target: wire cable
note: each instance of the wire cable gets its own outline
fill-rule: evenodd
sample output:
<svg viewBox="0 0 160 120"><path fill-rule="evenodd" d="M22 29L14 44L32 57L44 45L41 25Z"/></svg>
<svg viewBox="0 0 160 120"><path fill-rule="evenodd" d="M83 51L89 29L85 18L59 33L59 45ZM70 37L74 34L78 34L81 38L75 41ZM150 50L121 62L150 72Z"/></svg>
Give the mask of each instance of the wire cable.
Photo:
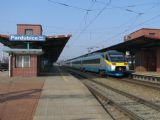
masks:
<svg viewBox="0 0 160 120"><path fill-rule="evenodd" d="M75 40L77 40L80 36L81 35L85 32L90 25L93 24L93 23L103 12L111 3L111 0L109 0L108 3L105 4L105 5L96 15L83 29L77 36L76 38L75 36ZM74 44L73 42L72 45Z"/></svg>
<svg viewBox="0 0 160 120"><path fill-rule="evenodd" d="M153 16L153 17L142 22L136 25L132 26L132 29L136 27L140 26L146 23L158 18L159 16L160 18L160 14L159 14L155 16ZM130 29L131 31L130 27L128 30L128 28L123 31L119 33L118 33L115 35L109 38L110 39L112 39L116 37L129 31Z"/></svg>
<svg viewBox="0 0 160 120"><path fill-rule="evenodd" d="M80 10L85 11L92 11L94 10L82 8L75 6L70 5L65 3L58 2L53 0L48 0L48 2L49 2L60 5L67 7L68 7Z"/></svg>

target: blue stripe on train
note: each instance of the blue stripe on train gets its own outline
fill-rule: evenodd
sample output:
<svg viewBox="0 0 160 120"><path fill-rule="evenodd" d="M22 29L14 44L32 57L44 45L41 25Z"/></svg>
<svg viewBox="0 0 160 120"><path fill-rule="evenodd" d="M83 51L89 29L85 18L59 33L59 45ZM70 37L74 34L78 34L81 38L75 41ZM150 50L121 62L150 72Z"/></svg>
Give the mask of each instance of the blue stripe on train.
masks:
<svg viewBox="0 0 160 120"><path fill-rule="evenodd" d="M120 72L112 71L106 71L106 74L111 76L115 76L119 77L124 76L124 73Z"/></svg>
<svg viewBox="0 0 160 120"><path fill-rule="evenodd" d="M95 66L96 67L90 66L85 66L84 69L88 71L99 72L99 68Z"/></svg>

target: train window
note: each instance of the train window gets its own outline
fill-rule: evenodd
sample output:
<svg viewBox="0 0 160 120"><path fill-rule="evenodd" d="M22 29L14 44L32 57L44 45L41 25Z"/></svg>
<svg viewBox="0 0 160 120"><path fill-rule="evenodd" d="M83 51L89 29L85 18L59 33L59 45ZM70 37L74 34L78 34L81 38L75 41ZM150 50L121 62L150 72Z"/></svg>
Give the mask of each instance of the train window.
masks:
<svg viewBox="0 0 160 120"><path fill-rule="evenodd" d="M125 55L119 54L120 55L116 54L118 55L111 54L113 55L110 55L110 60L113 62L126 62L126 60L124 56Z"/></svg>
<svg viewBox="0 0 160 120"><path fill-rule="evenodd" d="M100 59L95 59L94 58L93 63L100 63Z"/></svg>
<svg viewBox="0 0 160 120"><path fill-rule="evenodd" d="M100 59L92 59L90 60L85 60L84 59L83 64L99 64L100 63Z"/></svg>
<svg viewBox="0 0 160 120"><path fill-rule="evenodd" d="M74 61L73 64L81 64L81 61Z"/></svg>

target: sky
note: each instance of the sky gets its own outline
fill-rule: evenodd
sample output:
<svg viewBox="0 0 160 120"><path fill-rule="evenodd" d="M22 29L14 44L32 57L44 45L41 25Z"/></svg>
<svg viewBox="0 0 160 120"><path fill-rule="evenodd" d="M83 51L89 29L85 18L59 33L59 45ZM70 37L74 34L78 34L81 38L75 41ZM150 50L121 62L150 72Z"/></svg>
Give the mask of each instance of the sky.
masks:
<svg viewBox="0 0 160 120"><path fill-rule="evenodd" d="M66 35L71 34L72 36L66 45L61 55L60 56L59 60L65 60L69 59L91 52L117 44L123 42L124 36L139 29L144 28L160 28L160 0L0 0L0 34L16 34L16 24L41 24L43 28L43 35Z"/></svg>

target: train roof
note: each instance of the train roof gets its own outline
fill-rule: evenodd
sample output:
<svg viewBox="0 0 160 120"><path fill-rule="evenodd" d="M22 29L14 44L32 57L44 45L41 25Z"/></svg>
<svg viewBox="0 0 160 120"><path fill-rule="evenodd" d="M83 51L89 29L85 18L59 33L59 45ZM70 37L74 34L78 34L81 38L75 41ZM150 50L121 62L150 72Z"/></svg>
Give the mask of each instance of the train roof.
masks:
<svg viewBox="0 0 160 120"><path fill-rule="evenodd" d="M100 55L100 54L109 52L110 53L123 53L116 50L107 50L109 51L101 52L96 52L90 53L76 57L71 59L65 61L67 61L76 60L80 58L93 56L94 55Z"/></svg>
<svg viewBox="0 0 160 120"><path fill-rule="evenodd" d="M117 54L123 54L123 53L116 50L110 50L105 53L117 53L115 54L119 53Z"/></svg>
<svg viewBox="0 0 160 120"><path fill-rule="evenodd" d="M94 55L98 54L96 55L103 53L101 52L96 52L94 53L90 53L76 57L71 59L65 61L67 61L74 60L80 58L89 56Z"/></svg>

